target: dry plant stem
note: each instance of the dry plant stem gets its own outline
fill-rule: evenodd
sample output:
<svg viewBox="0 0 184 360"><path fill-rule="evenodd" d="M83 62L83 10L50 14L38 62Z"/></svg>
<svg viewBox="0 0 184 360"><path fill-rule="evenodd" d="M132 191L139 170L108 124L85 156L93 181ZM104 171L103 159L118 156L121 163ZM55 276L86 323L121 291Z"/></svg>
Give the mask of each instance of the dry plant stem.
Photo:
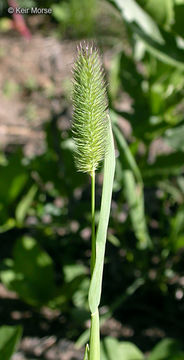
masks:
<svg viewBox="0 0 184 360"><path fill-rule="evenodd" d="M96 247L95 230L95 171L93 171L91 175L91 206L92 228L91 243L91 247L92 251L91 254L91 277L92 275L95 264L96 256Z"/></svg>

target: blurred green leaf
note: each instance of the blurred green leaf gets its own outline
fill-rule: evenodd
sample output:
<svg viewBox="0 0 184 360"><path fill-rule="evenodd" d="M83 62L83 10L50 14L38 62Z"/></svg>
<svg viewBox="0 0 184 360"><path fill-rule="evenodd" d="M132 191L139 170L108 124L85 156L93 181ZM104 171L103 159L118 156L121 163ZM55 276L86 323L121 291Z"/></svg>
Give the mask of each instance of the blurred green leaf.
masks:
<svg viewBox="0 0 184 360"><path fill-rule="evenodd" d="M111 2L114 2L121 12L126 21L131 24L136 23L142 31L153 39L161 44L164 42L161 34L158 27L151 17L133 0L126 0L126 2L119 0L114 0Z"/></svg>
<svg viewBox="0 0 184 360"><path fill-rule="evenodd" d="M0 233L4 233L4 232L8 231L14 227L15 227L16 223L15 219L11 218L10 217L7 221L7 222L0 226Z"/></svg>
<svg viewBox="0 0 184 360"><path fill-rule="evenodd" d="M140 243L140 248L144 249L145 248L149 246L151 246L151 240L148 233L144 209L144 199L143 195L142 188L139 184L136 184L132 171L128 170L121 171L123 171L122 178L124 186L124 191L125 197L129 206L129 211L132 224L135 235L139 241Z"/></svg>
<svg viewBox="0 0 184 360"><path fill-rule="evenodd" d="M164 135L164 140L173 148L176 150L184 151L184 125L183 125L173 128L167 130L165 136Z"/></svg>
<svg viewBox="0 0 184 360"><path fill-rule="evenodd" d="M87 36L87 34L91 34L93 30L95 16L97 11L96 0L72 0L68 1L64 0L52 5L53 13L53 17L59 22L61 27L67 29L73 37L80 36Z"/></svg>
<svg viewBox="0 0 184 360"><path fill-rule="evenodd" d="M22 159L22 154L20 153L13 153L9 158L8 163L4 166L1 167L0 186L0 201L7 204L15 200L22 190L28 178L28 174L25 168L21 163Z"/></svg>
<svg viewBox="0 0 184 360"><path fill-rule="evenodd" d="M172 250L173 248L175 252L176 251L179 249L184 247L184 205L181 205L178 209L175 216L172 217L170 227L171 225L170 236L170 242L172 246Z"/></svg>
<svg viewBox="0 0 184 360"><path fill-rule="evenodd" d="M160 60L171 65L179 67L184 69L184 65L183 61L184 55L184 51L177 47L174 37L168 33L166 34L161 32L159 28L152 18L138 5L135 0L127 0L126 2L119 0L110 0L120 11L123 17L130 26L131 29L136 36L143 41L148 51L149 51Z"/></svg>
<svg viewBox="0 0 184 360"><path fill-rule="evenodd" d="M177 179L177 183L179 187L182 192L183 196L184 194L184 177L183 176L179 176Z"/></svg>
<svg viewBox="0 0 184 360"><path fill-rule="evenodd" d="M0 24L0 31L3 32L9 31L12 27L12 24L11 19L7 18L8 17L3 17L2 19L1 17Z"/></svg>
<svg viewBox="0 0 184 360"><path fill-rule="evenodd" d="M118 125L113 125L113 131L118 148L120 155L120 159L122 163L123 168L126 169L131 169L137 181L141 184L142 184L142 177L139 169L134 158L122 133L117 126Z"/></svg>
<svg viewBox="0 0 184 360"><path fill-rule="evenodd" d="M177 354L178 352L178 356L181 349L181 347L178 341L177 340L166 338L168 339L164 339L159 342L152 351L149 357L148 356L148 360L170 360L177 359Z"/></svg>
<svg viewBox="0 0 184 360"><path fill-rule="evenodd" d="M122 360L143 360L144 358L144 356L142 352L137 348L137 346L130 342L120 342L119 347L119 351L120 357L118 358L122 357Z"/></svg>
<svg viewBox="0 0 184 360"><path fill-rule="evenodd" d="M22 225L25 218L34 198L37 191L37 187L36 185L32 185L32 186L27 193L21 200L18 204L16 208L15 214L16 218L17 221L19 225Z"/></svg>
<svg viewBox="0 0 184 360"><path fill-rule="evenodd" d="M184 2L182 1L175 1L174 4L174 13L175 21L174 21L172 29L180 36L183 38L184 38L183 22L184 14Z"/></svg>
<svg viewBox="0 0 184 360"><path fill-rule="evenodd" d="M140 242L140 247L144 248L151 245L151 240L147 228L144 209L144 204L143 183L141 173L123 135L115 124L113 128L114 133L119 152L119 158L121 169L121 181L123 185L123 192L129 206L130 217L135 234L137 238Z"/></svg>
<svg viewBox="0 0 184 360"><path fill-rule="evenodd" d="M119 356L119 344L117 339L109 337L106 337L101 343L101 360L108 360L121 359Z"/></svg>
<svg viewBox="0 0 184 360"><path fill-rule="evenodd" d="M86 273L86 267L85 269L84 265L80 264L72 264L68 265L65 265L63 269L65 277L66 282L69 282L76 278L78 276L87 274Z"/></svg>
<svg viewBox="0 0 184 360"><path fill-rule="evenodd" d="M164 88L163 84L157 82L153 84L150 89L150 105L152 114L157 115L157 114L159 115L163 110L164 100L162 95L164 90Z"/></svg>
<svg viewBox="0 0 184 360"><path fill-rule="evenodd" d="M176 202L180 204L182 201L182 196L181 192L175 184L172 184L172 182L168 180L168 182L165 178L163 181L158 181L158 185L160 189L164 190L167 194L171 195L173 203L174 202Z"/></svg>
<svg viewBox="0 0 184 360"><path fill-rule="evenodd" d="M52 7L53 11L53 15L57 21L61 22L65 22L64 23L68 21L70 16L69 7L67 4L67 3L63 3L58 4L53 4Z"/></svg>
<svg viewBox="0 0 184 360"><path fill-rule="evenodd" d="M159 25L163 26L167 26L167 27L174 23L174 17L173 4L173 0L161 0L163 1L157 0L146 0L144 3L143 7L156 21ZM158 10L159 8L159 12Z"/></svg>
<svg viewBox="0 0 184 360"><path fill-rule="evenodd" d="M35 239L28 236L25 236L19 239L18 239L15 245L13 253L13 259L14 259L12 268L10 268L1 272L1 278L4 284L10 289L17 292L22 299L32 305L41 306L39 305L45 304L53 298L55 294L54 272L52 259L50 257L38 244Z"/></svg>
<svg viewBox="0 0 184 360"><path fill-rule="evenodd" d="M87 298L89 287L89 278L85 275L87 275L87 271L86 267L81 264L72 264L68 265L64 265L63 269L66 284L64 285L64 289L63 289L66 294L66 296L70 295L71 299L72 297L73 302L77 308L81 308L85 309L87 305Z"/></svg>
<svg viewBox="0 0 184 360"><path fill-rule="evenodd" d="M22 327L20 326L13 326L15 327L9 326L1 326L0 329L0 358L3 360L10 360L11 357L21 337L22 333Z"/></svg>
<svg viewBox="0 0 184 360"><path fill-rule="evenodd" d="M120 79L119 72L121 56L121 52L119 52L114 55L112 60L110 69L109 74L109 94L112 100L115 100L117 96L120 85Z"/></svg>
<svg viewBox="0 0 184 360"><path fill-rule="evenodd" d="M123 360L141 360L145 359L143 354L133 343L129 342L120 342L116 339L111 337L107 337L105 338L104 338L101 344L101 359L104 360L112 360L116 359Z"/></svg>

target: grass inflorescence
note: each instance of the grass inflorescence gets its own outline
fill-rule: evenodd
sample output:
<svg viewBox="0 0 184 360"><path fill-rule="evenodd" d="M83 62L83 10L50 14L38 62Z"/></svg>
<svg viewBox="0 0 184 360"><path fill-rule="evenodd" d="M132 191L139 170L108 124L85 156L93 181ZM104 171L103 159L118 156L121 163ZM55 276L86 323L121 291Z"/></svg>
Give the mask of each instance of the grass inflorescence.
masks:
<svg viewBox="0 0 184 360"><path fill-rule="evenodd" d="M106 88L104 78L104 72L98 51L95 47L84 42L77 49L77 57L73 69L73 119L72 131L75 144L75 159L76 165L79 171L86 172L90 174L93 174L104 157L106 149L108 120L107 119L107 104Z"/></svg>

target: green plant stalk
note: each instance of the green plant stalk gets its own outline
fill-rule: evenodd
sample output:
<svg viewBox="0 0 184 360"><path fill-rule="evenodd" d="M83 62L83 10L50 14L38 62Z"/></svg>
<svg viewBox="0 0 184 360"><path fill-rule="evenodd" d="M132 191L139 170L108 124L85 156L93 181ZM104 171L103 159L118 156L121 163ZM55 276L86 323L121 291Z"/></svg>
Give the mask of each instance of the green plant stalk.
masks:
<svg viewBox="0 0 184 360"><path fill-rule="evenodd" d="M93 171L91 175L91 232L91 250L92 248L91 257L91 275L92 275L95 264L96 256L96 247L95 230L95 171Z"/></svg>
<svg viewBox="0 0 184 360"><path fill-rule="evenodd" d="M99 315L98 308L95 313L91 314L91 322L90 337L89 356L89 360L100 360L100 332L99 319Z"/></svg>
<svg viewBox="0 0 184 360"><path fill-rule="evenodd" d="M91 314L91 320L90 337L89 358L89 360L100 360L100 331L99 318L99 314L98 309L94 312L96 313ZM95 227L95 172L94 170L91 174L91 231L92 229L91 236L91 276L92 276L95 264L96 258L96 248Z"/></svg>

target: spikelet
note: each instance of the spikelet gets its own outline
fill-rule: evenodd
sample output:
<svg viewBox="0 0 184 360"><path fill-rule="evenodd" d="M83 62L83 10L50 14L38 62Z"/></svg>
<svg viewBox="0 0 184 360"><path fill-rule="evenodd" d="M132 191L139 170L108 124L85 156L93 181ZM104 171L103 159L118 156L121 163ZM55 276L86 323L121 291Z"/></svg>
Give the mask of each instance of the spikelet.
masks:
<svg viewBox="0 0 184 360"><path fill-rule="evenodd" d="M77 48L78 51L77 58L74 65L73 72L73 120L72 129L75 146L75 162L78 170L84 172L91 174L96 170L99 164L103 159L106 151L107 133L108 120L107 119L107 102L106 89L104 79L104 74L98 50L91 45L84 43Z"/></svg>

